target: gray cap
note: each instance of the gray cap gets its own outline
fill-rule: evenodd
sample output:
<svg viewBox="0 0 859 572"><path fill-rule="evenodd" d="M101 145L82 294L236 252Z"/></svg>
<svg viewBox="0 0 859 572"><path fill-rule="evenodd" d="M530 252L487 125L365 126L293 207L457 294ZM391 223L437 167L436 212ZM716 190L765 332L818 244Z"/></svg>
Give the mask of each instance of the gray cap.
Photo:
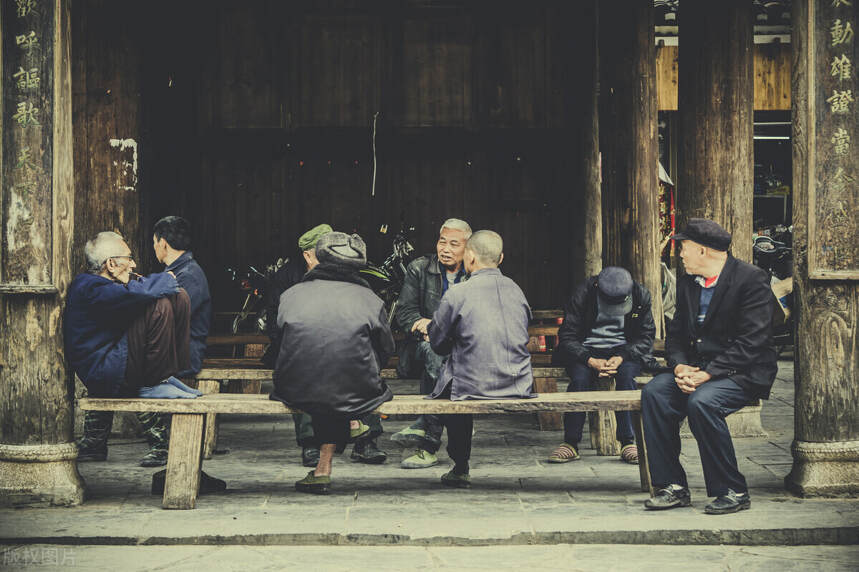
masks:
<svg viewBox="0 0 859 572"><path fill-rule="evenodd" d="M367 262L366 251L366 246L362 238L358 234L348 235L346 233L334 231L322 235L316 244L315 252L320 264L325 262L358 268L366 266Z"/></svg>
<svg viewBox="0 0 859 572"><path fill-rule="evenodd" d="M625 268L609 266L603 269L597 277L597 285L599 297L599 309L609 315L615 316L628 314L632 309L632 292L634 283L631 275Z"/></svg>

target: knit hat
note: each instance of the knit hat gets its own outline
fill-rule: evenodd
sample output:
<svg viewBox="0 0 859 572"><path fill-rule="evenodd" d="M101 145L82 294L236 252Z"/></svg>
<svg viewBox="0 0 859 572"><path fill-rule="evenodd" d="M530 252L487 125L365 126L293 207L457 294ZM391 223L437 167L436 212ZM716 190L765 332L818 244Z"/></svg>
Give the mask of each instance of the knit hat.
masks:
<svg viewBox="0 0 859 572"><path fill-rule="evenodd" d="M334 231L323 235L316 244L316 256L320 263L326 262L339 265L363 268L367 264L366 246L362 238L358 234L347 235L346 233Z"/></svg>
<svg viewBox="0 0 859 572"><path fill-rule="evenodd" d="M298 242L299 249L302 251L313 249L316 245L319 239L325 234L332 232L333 230L330 225L323 223L309 230L299 237Z"/></svg>

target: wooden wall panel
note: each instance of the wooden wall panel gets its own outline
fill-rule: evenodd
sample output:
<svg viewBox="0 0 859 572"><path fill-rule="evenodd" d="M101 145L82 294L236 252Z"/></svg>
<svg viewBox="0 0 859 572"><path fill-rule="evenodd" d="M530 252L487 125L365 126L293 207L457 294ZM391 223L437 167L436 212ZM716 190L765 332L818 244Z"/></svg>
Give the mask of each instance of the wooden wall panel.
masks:
<svg viewBox="0 0 859 572"><path fill-rule="evenodd" d="M754 110L791 110L791 45L779 43L754 44ZM657 94L659 110L677 110L678 78L678 46L664 46L657 46Z"/></svg>

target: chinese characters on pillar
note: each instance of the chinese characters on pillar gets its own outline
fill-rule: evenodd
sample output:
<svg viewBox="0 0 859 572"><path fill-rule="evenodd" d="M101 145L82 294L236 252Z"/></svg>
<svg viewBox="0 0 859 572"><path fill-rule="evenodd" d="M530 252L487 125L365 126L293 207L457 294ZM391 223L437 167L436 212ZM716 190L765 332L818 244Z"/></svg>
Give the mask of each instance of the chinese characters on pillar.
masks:
<svg viewBox="0 0 859 572"><path fill-rule="evenodd" d="M2 249L0 253L0 284L49 285L52 281L52 213L51 209L53 157L53 60L54 0L0 0L1 47L3 103L1 123L3 184L0 226L2 233Z"/></svg>
<svg viewBox="0 0 859 572"><path fill-rule="evenodd" d="M859 110L856 100L859 96L856 67L857 52L855 34L857 23L857 8L852 0L812 0L815 5L816 16L811 23L819 39L812 48L813 57L809 64L814 66L818 79L814 88L817 94L815 107L816 134L816 184L809 200L809 270L812 278L859 278L859 218L856 214L859 209L859 151L857 137L859 130Z"/></svg>

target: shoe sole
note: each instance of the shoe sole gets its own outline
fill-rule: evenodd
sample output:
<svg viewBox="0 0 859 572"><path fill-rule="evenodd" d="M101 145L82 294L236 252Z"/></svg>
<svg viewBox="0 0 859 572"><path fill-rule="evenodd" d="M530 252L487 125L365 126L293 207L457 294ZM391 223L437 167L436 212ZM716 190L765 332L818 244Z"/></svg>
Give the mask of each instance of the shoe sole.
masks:
<svg viewBox="0 0 859 572"><path fill-rule="evenodd" d="M400 467L404 469L418 469L429 468L437 465L440 463L437 461L430 464L424 464L418 465L409 463L401 462Z"/></svg>
<svg viewBox="0 0 859 572"><path fill-rule="evenodd" d="M563 458L565 459L559 458L549 458L548 457L547 462L557 464L561 464L579 460L581 459L580 455L579 457L569 458Z"/></svg>
<svg viewBox="0 0 859 572"><path fill-rule="evenodd" d="M295 484L295 491L300 492L321 495L325 495L329 494L330 485L303 485Z"/></svg>
<svg viewBox="0 0 859 572"><path fill-rule="evenodd" d="M381 456L368 458L359 456L353 455L349 457L354 461L359 463L368 464L374 464L372 465L383 464L387 460L387 456Z"/></svg>
<svg viewBox="0 0 859 572"><path fill-rule="evenodd" d="M714 515L735 513L741 511L750 509L750 502L727 509L710 509L706 506L703 513Z"/></svg>
<svg viewBox="0 0 859 572"><path fill-rule="evenodd" d="M167 461L165 460L163 461L140 461L139 466L149 468L165 466L167 465Z"/></svg>
<svg viewBox="0 0 859 572"><path fill-rule="evenodd" d="M653 506L645 504L645 510L667 510L675 508L690 507L691 505L691 498L686 500L682 500L674 504L663 506Z"/></svg>

